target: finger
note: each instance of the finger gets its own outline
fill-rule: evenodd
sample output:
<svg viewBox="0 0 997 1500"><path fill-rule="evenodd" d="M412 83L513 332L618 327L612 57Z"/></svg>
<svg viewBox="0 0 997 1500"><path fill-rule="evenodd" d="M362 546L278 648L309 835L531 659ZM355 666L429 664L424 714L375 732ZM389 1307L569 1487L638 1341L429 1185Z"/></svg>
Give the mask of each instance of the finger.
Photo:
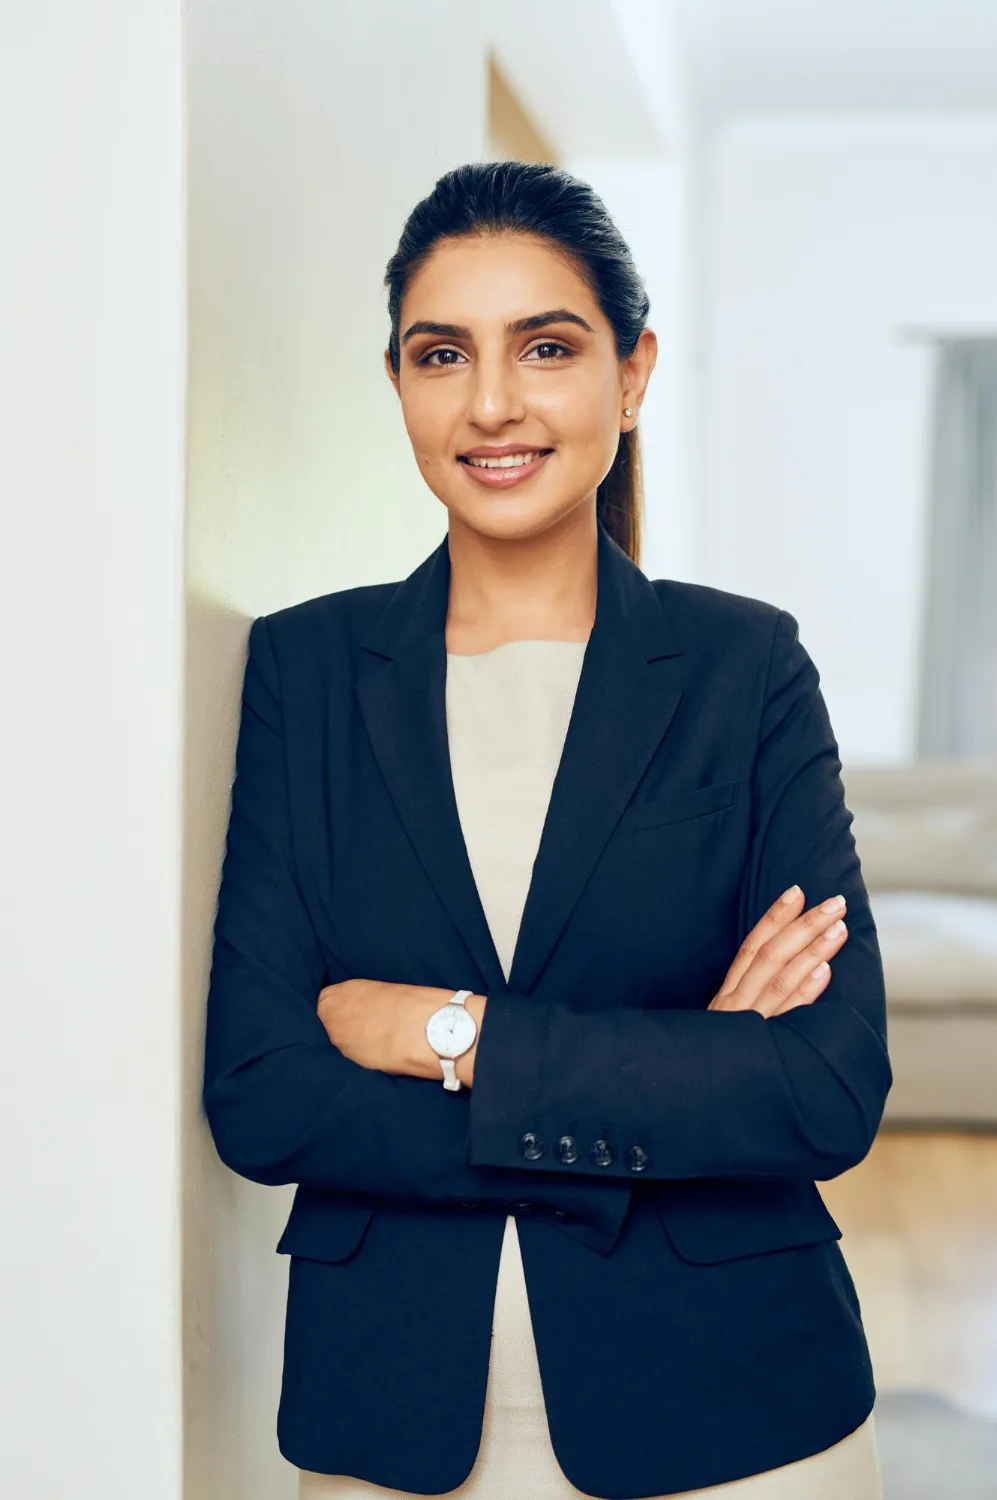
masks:
<svg viewBox="0 0 997 1500"><path fill-rule="evenodd" d="M757 950L736 988L736 993L742 1004L752 1009L765 988L786 965L803 952L842 916L845 910L843 898L837 895L808 910L766 939Z"/></svg>
<svg viewBox="0 0 997 1500"><path fill-rule="evenodd" d="M811 1004L824 992L830 981L832 972L830 963L823 959L818 965L810 969L786 1000L768 1015L780 1015L799 1006Z"/></svg>
<svg viewBox="0 0 997 1500"><path fill-rule="evenodd" d="M799 988L822 962L832 960L847 941L848 933L846 925L839 919L801 954L787 964L763 989L754 1006L767 1015L777 1013L789 997L797 992Z"/></svg>
<svg viewBox="0 0 997 1500"><path fill-rule="evenodd" d="M720 997L734 991L760 949L766 941L782 930L799 915L805 893L795 884L782 894L747 935L740 947L719 991Z"/></svg>

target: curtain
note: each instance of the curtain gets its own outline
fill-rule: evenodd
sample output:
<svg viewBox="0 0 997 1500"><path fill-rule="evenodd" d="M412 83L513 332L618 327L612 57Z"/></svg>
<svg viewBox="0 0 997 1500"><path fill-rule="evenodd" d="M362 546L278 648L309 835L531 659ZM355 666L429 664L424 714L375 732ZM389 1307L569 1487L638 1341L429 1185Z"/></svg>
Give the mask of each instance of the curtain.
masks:
<svg viewBox="0 0 997 1500"><path fill-rule="evenodd" d="M997 755L997 338L941 338L936 345L932 399L927 537L920 653L920 697L917 722L918 756L946 758Z"/></svg>

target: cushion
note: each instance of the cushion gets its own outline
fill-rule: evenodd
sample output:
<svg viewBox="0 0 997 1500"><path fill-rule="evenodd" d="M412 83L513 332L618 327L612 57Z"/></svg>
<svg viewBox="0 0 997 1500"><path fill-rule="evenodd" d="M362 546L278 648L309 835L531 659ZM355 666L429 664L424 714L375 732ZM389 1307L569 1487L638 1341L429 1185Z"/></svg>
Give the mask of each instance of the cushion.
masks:
<svg viewBox="0 0 997 1500"><path fill-rule="evenodd" d="M853 831L867 887L871 890L932 890L997 895L997 760L970 759L963 761L925 761L902 765L853 768L842 771L847 805L854 815Z"/></svg>
<svg viewBox="0 0 997 1500"><path fill-rule="evenodd" d="M923 1010L962 1007L997 1012L997 899L957 895L944 892L872 891L869 898L877 927L883 960L889 1009Z"/></svg>
<svg viewBox="0 0 997 1500"><path fill-rule="evenodd" d="M887 1034L894 1082L885 1104L884 1121L899 1127L931 1125L937 1128L997 1127L997 1011L958 1009L948 1015L928 1009L890 1011Z"/></svg>

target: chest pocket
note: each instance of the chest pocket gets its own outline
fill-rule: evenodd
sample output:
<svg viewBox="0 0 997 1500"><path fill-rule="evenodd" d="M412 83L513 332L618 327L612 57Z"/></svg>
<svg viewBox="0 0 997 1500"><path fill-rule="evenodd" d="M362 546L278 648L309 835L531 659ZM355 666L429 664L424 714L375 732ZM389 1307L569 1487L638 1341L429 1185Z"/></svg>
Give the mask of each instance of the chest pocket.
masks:
<svg viewBox="0 0 997 1500"><path fill-rule="evenodd" d="M636 800L625 808L619 823L620 833L627 833L700 818L727 808L735 803L741 782L728 781Z"/></svg>
<svg viewBox="0 0 997 1500"><path fill-rule="evenodd" d="M828 1210L814 1181L803 1179L764 1181L728 1179L692 1179L664 1183L657 1198L658 1212L670 1241L682 1259L701 1264L712 1264L782 1249L840 1239L843 1233Z"/></svg>

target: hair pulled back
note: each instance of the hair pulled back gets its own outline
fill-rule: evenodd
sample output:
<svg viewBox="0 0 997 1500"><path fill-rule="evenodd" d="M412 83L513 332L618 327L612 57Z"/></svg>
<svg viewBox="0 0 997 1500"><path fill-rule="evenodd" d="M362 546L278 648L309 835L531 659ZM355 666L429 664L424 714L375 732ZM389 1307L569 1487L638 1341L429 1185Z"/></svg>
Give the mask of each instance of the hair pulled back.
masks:
<svg viewBox="0 0 997 1500"><path fill-rule="evenodd" d="M396 375L400 364L399 325L402 300L410 282L441 240L509 231L535 235L567 255L590 288L612 329L619 360L633 354L651 305L627 244L593 187L555 165L511 161L466 163L445 173L410 213L385 273L390 321L389 356ZM597 491L597 515L610 536L636 564L640 558L643 495L638 432L633 429L621 433L615 460Z"/></svg>

